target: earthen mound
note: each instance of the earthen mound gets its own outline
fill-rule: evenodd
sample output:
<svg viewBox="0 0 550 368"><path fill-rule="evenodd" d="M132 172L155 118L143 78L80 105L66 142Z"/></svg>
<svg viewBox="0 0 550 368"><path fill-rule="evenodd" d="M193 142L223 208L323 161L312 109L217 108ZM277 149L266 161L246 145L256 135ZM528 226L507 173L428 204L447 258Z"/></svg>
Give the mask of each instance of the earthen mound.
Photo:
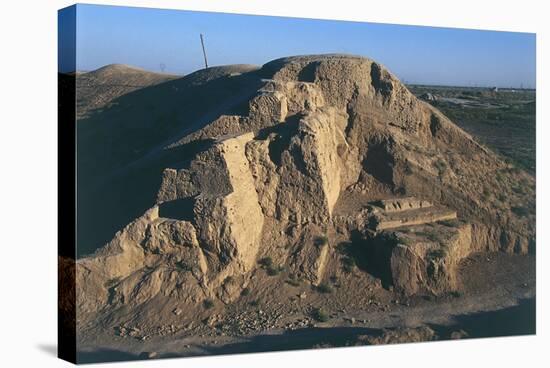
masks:
<svg viewBox="0 0 550 368"><path fill-rule="evenodd" d="M83 191L98 212L111 217L121 225L110 241L95 253L78 260L77 271L79 316L85 321L96 319L111 327L129 320L146 329L183 319L176 310L185 311L186 322L204 318L204 305L229 305L246 293L264 294L284 281L273 275L284 275L322 289L330 278L351 282L350 267L359 267L359 280L381 279L383 285L406 295L421 293L439 294L461 288L455 272L459 261L474 252L498 251L523 254L534 251L534 177L510 166L428 104L414 97L392 73L378 63L363 57L340 55L317 55L278 59L258 69L243 67L207 70L118 99L118 105L96 118L102 122L82 121L87 150L83 155L81 179L88 185ZM107 143L101 143L106 131L110 133ZM91 212L83 217L96 221ZM95 230L100 231L101 221L97 220Z"/></svg>

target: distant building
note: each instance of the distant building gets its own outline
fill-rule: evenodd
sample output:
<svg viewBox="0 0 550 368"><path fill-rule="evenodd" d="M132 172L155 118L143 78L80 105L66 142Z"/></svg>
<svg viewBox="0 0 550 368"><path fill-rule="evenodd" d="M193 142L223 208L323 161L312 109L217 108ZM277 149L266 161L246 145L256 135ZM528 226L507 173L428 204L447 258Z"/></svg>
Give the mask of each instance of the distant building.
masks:
<svg viewBox="0 0 550 368"><path fill-rule="evenodd" d="M431 93L425 93L421 95L420 98L427 101L434 102L438 100L438 97L435 95Z"/></svg>

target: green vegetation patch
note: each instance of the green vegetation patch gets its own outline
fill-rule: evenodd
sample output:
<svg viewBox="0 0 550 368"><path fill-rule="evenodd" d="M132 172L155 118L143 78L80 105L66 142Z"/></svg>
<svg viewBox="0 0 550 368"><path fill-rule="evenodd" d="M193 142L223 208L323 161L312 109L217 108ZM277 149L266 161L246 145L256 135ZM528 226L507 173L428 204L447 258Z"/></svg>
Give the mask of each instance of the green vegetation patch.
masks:
<svg viewBox="0 0 550 368"><path fill-rule="evenodd" d="M332 288L329 284L325 283L320 283L316 288L317 291L321 293L326 294L332 293Z"/></svg>
<svg viewBox="0 0 550 368"><path fill-rule="evenodd" d="M315 308L312 312L312 314L311 314L314 319L319 322L327 322L330 318L330 317L327 311L322 308Z"/></svg>
<svg viewBox="0 0 550 368"><path fill-rule="evenodd" d="M313 244L318 247L322 247L328 244L328 237L325 235L321 235L323 236L318 236L314 238L314 240Z"/></svg>
<svg viewBox="0 0 550 368"><path fill-rule="evenodd" d="M214 301L211 299L205 299L203 302L203 307L206 309L211 309L214 305Z"/></svg>
<svg viewBox="0 0 550 368"><path fill-rule="evenodd" d="M524 217L530 214L528 213L530 212L528 208L521 206L513 206L512 208L511 206L511 211L518 216L523 217Z"/></svg>

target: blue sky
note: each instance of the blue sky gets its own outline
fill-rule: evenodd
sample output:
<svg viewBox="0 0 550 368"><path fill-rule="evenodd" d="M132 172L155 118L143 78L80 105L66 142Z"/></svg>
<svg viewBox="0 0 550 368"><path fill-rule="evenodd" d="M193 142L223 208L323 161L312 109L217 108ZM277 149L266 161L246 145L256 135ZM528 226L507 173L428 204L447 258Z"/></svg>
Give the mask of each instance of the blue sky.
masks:
<svg viewBox="0 0 550 368"><path fill-rule="evenodd" d="M535 34L366 23L212 13L140 8L87 5L77 5L76 70L92 70L107 64L116 63L128 64L154 71L160 71L160 65L165 64L165 73L186 74L204 67L199 34L204 33L210 66L240 63L261 65L273 59L285 56L318 53L346 53L367 56L383 64L401 79L409 83L441 84L446 85L517 87L535 87L535 59L536 41ZM70 17L60 15L60 29L70 23ZM72 63L60 62L67 72Z"/></svg>

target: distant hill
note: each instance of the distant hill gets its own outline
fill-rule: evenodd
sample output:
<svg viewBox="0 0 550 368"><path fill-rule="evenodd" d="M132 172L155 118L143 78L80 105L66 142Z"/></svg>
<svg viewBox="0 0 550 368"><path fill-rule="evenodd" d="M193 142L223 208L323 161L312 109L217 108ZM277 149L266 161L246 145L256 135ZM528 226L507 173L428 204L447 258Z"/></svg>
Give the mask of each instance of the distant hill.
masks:
<svg viewBox="0 0 550 368"><path fill-rule="evenodd" d="M93 71L82 73L76 73L77 81L77 117L80 119L86 116L93 110L103 108L110 104L114 99L130 92L143 88L179 78L179 76L160 73L155 73L131 66L122 64L111 64Z"/></svg>

